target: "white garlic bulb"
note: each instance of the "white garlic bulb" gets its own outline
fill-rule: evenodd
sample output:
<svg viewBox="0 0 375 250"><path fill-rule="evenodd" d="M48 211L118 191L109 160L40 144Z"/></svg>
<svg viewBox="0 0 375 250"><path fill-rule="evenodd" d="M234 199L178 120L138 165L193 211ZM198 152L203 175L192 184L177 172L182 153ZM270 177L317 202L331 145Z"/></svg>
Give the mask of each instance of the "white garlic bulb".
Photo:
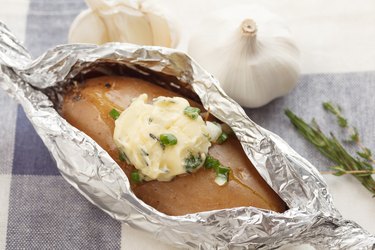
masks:
<svg viewBox="0 0 375 250"><path fill-rule="evenodd" d="M161 12L146 2L142 2L135 0L86 0L89 9L78 15L72 24L69 33L69 43L87 43L102 44L108 42L124 42L142 45L154 45L168 47L175 47L177 44L177 35L171 24Z"/></svg>
<svg viewBox="0 0 375 250"><path fill-rule="evenodd" d="M282 19L263 8L256 5L233 5L214 12L205 18L190 39L188 51L191 56L208 71L218 79L223 90L241 105L247 107L258 107L266 104L275 98L287 94L297 83L299 72L299 51L292 38L288 28Z"/></svg>

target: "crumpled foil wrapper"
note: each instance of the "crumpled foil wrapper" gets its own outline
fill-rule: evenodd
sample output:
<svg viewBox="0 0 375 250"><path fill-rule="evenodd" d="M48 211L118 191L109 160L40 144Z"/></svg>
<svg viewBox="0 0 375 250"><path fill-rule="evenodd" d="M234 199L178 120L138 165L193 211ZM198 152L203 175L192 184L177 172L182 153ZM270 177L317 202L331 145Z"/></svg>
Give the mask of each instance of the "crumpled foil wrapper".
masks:
<svg viewBox="0 0 375 250"><path fill-rule="evenodd" d="M273 249L288 244L310 243L317 248L330 249L375 249L375 238L352 221L344 220L334 206L326 185L316 168L299 155L278 136L262 128L249 119L242 108L224 93L215 79L188 56L181 52L166 48L114 43L101 46L76 44L58 46L33 61L27 50L17 41L4 24L0 23L0 86L19 102L36 130L55 159L62 176L84 196L91 202L114 218L133 227L153 234L156 238L178 247L205 249ZM56 111L64 89L75 81L96 74L130 74L151 79L155 82L169 88L174 88L192 98L199 98L206 109L233 129L248 157L262 177L286 203L290 209L282 214L253 207L243 207L190 214L182 216L169 216L157 211L140 200L131 191L129 181L124 173L112 158L94 140L72 126Z"/></svg>

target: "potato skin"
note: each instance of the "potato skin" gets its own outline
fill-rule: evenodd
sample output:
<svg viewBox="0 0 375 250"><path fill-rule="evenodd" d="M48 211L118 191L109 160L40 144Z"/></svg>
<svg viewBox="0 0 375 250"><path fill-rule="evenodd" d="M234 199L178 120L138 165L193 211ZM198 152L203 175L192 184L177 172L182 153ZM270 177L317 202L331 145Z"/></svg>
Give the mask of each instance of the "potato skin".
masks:
<svg viewBox="0 0 375 250"><path fill-rule="evenodd" d="M232 134L226 142L221 145L213 145L209 150L209 154L218 159L222 164L231 168L231 172L228 183L223 186L219 186L214 182L215 176L214 171L202 168L195 173L178 176L169 182L150 181L139 184L132 184L132 190L138 198L161 212L170 215L181 215L204 211L245 206L252 206L283 213L287 208L285 204L260 176L245 154L237 138ZM109 115L109 111L114 108L122 111L130 104L132 99L143 93L147 93L150 99L160 96L180 96L180 95L151 83L135 78L119 76L106 76L87 80L79 87L72 90L65 95L61 110L62 116L71 124L91 137L102 147L106 150L125 172L129 176L134 167L120 161L118 151L113 141L114 121ZM189 99L191 106L201 106Z"/></svg>

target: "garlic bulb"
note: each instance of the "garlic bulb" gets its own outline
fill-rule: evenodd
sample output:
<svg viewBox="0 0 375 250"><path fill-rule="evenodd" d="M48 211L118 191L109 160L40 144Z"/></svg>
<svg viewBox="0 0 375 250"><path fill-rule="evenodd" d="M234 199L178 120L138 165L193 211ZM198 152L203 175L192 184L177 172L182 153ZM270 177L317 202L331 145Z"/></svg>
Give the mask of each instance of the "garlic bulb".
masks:
<svg viewBox="0 0 375 250"><path fill-rule="evenodd" d="M234 5L214 12L205 18L190 39L188 53L218 79L223 90L241 105L247 107L258 107L266 104L275 98L287 94L297 83L299 72L299 51L292 39L288 28L280 18L261 7L254 5Z"/></svg>
<svg viewBox="0 0 375 250"><path fill-rule="evenodd" d="M175 47L177 43L177 36L175 31L165 17L154 7L145 2L134 1L130 0L118 0L114 1L106 0L85 0L90 9L83 12L75 19L71 26L69 34L69 43L87 43L102 44L108 42L122 42L133 43L143 45L155 45L167 47Z"/></svg>

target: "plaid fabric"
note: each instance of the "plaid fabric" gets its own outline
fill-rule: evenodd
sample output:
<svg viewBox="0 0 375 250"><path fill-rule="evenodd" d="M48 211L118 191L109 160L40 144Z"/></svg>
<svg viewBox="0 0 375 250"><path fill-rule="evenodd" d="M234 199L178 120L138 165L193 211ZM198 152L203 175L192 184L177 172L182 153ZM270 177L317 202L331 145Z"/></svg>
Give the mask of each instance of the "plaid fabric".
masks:
<svg viewBox="0 0 375 250"><path fill-rule="evenodd" d="M159 242L144 234L114 220L87 201L60 176L53 160L20 107L0 89L0 249L168 249L172 248ZM375 134L373 129L375 125L375 101L374 97L375 71L364 73L321 74L303 75L297 88L285 98L281 98L262 108L254 110L247 110L248 115L256 122L281 136L294 148L319 168L323 169L331 164L297 134L283 114L284 108L289 108L308 119L320 116L319 122L323 127L335 130L333 118L325 115L319 103L329 100L340 103L344 110L345 114L364 135L364 144L371 148L375 149ZM25 24L25 45L35 57L50 47L67 42L68 27L74 18L86 5L81 1L72 0L62 1L33 0L18 2L28 7ZM371 219L374 212L374 206L368 205L368 209L363 216ZM23 28L15 28L21 32Z"/></svg>

